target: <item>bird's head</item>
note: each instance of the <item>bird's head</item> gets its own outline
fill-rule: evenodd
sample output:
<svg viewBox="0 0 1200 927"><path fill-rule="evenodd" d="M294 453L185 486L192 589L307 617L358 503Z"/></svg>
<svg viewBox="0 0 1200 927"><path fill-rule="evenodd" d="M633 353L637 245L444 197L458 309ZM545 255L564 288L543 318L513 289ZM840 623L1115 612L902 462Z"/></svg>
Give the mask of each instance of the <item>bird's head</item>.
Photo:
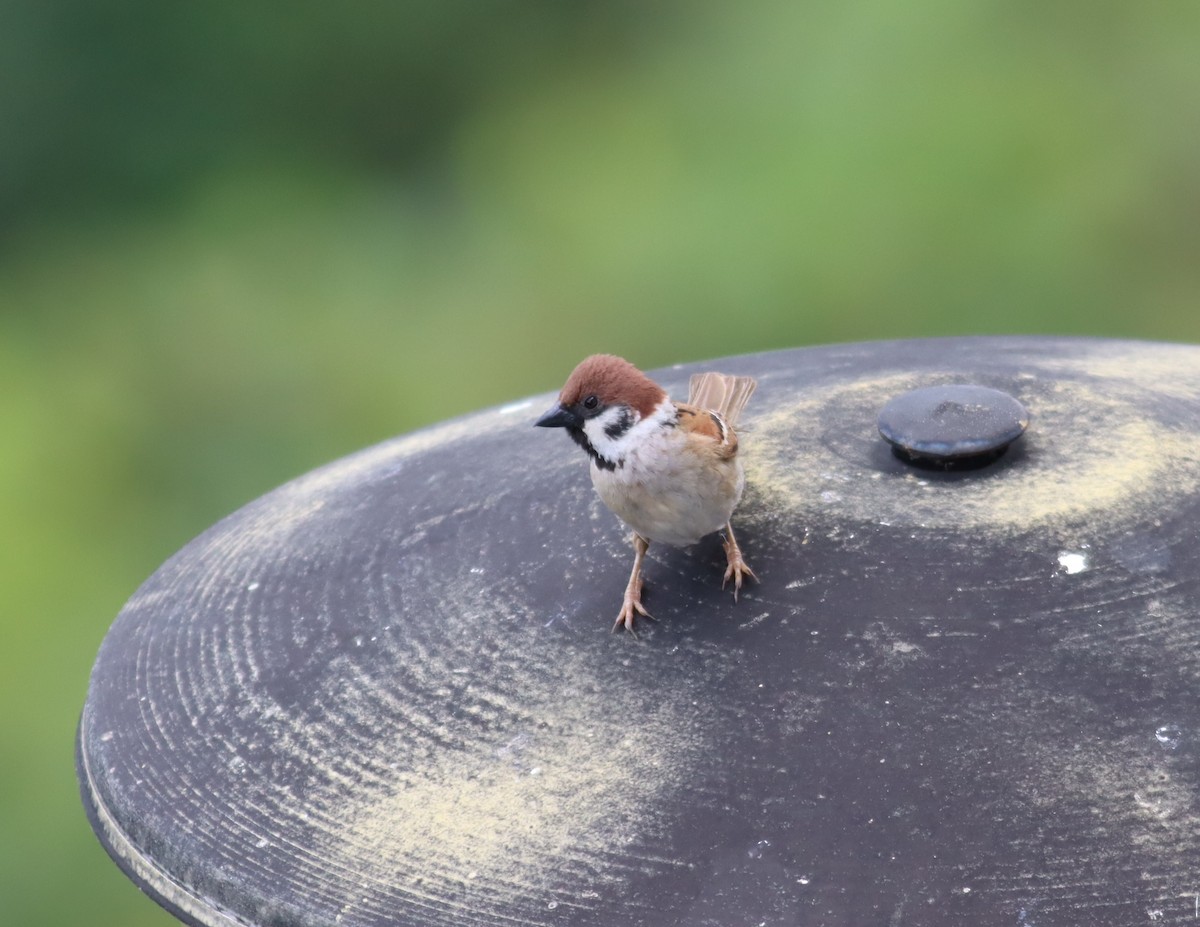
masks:
<svg viewBox="0 0 1200 927"><path fill-rule="evenodd" d="M653 416L667 398L666 392L631 363L617 356L600 354L585 358L572 372L560 392L558 401L534 423L542 427L563 427L589 454L599 467L612 469L623 461L630 432L638 423Z"/></svg>

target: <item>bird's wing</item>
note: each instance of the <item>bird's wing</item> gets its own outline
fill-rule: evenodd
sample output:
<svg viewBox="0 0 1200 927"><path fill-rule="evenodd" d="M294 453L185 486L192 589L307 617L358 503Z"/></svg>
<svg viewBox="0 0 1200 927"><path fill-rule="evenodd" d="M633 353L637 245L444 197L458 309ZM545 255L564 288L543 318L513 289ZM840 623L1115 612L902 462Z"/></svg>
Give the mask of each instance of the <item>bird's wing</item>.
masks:
<svg viewBox="0 0 1200 927"><path fill-rule="evenodd" d="M754 378L745 376L734 376L711 372L694 374L690 379L688 405L716 412L731 426L736 423L743 409L756 388L757 383Z"/></svg>
<svg viewBox="0 0 1200 927"><path fill-rule="evenodd" d="M677 414L676 427L686 434L700 436L711 439L717 443L719 456L727 458L735 456L738 449L738 441L736 433L721 414L715 411L683 403L676 403Z"/></svg>

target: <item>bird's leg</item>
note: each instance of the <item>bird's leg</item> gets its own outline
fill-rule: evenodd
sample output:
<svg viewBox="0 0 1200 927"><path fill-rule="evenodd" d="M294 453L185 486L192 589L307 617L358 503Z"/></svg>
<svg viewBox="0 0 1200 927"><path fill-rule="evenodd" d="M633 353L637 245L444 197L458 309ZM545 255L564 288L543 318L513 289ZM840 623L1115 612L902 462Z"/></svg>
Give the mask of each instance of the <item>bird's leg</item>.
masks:
<svg viewBox="0 0 1200 927"><path fill-rule="evenodd" d="M722 586L723 590L730 579L734 579L734 597L736 602L743 580L743 576L748 576L757 582L758 578L744 560L732 529L731 523L727 523L724 530L725 536L723 544L727 559L728 565L724 575Z"/></svg>
<svg viewBox="0 0 1200 927"><path fill-rule="evenodd" d="M652 618L642 605L641 594L643 583L641 572L643 560L649 545L649 541L634 532L632 539L635 552L635 559L629 580L624 595L623 604L612 630L615 631L623 625L629 632L634 633L635 616L639 614L647 618Z"/></svg>

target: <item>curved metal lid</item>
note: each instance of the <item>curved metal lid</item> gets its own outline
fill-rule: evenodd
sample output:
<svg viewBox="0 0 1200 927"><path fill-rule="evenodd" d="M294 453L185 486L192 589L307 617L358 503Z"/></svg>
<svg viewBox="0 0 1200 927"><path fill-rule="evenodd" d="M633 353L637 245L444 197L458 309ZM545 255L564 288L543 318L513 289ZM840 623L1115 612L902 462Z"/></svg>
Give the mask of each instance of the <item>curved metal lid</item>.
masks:
<svg viewBox="0 0 1200 927"><path fill-rule="evenodd" d="M1029 423L1028 411L1015 398L1000 390L971 384L953 383L944 385L920 387L901 394L888 401L879 414L878 425L880 433L893 447L894 452L911 462L949 469L958 466L981 466L991 462L1004 453L1010 444L1023 434Z"/></svg>
<svg viewBox="0 0 1200 927"><path fill-rule="evenodd" d="M638 639L609 632L630 562L625 534L595 497L576 447L529 427L548 396L491 410L373 447L287 484L222 521L164 563L122 610L98 653L80 726L77 758L86 807L107 850L142 887L181 917L198 924L486 925L977 924L1120 924L1191 916L1200 884L1200 707L1200 348L1058 339L992 338L843 345L741 357L658 372L676 396L698 368L755 375L761 384L743 419L748 489L734 524L759 578L736 605L720 588L722 554L716 537L687 552L651 547L645 601L657 619ZM922 471L897 459L875 429L887 400L916 387L968 381L1016 396L1034 416L1027 435L991 466L963 472Z"/></svg>

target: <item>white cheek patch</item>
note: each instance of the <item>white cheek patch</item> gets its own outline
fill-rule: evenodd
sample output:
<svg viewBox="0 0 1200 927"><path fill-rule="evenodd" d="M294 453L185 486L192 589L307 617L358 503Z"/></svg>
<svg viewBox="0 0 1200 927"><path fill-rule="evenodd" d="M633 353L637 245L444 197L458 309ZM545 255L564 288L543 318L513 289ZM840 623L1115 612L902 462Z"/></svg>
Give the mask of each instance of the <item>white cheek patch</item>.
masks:
<svg viewBox="0 0 1200 927"><path fill-rule="evenodd" d="M673 403L668 398L663 400L649 417L641 418L637 412L625 405L616 405L607 409L599 415L585 422L583 428L589 442L600 458L621 466L631 451L666 424L674 421L676 413Z"/></svg>
<svg viewBox="0 0 1200 927"><path fill-rule="evenodd" d="M637 414L626 406L618 405L607 409L599 415L586 421L582 427L589 442L599 456L609 461L618 462L623 459L629 446L629 439L632 427L637 421Z"/></svg>

